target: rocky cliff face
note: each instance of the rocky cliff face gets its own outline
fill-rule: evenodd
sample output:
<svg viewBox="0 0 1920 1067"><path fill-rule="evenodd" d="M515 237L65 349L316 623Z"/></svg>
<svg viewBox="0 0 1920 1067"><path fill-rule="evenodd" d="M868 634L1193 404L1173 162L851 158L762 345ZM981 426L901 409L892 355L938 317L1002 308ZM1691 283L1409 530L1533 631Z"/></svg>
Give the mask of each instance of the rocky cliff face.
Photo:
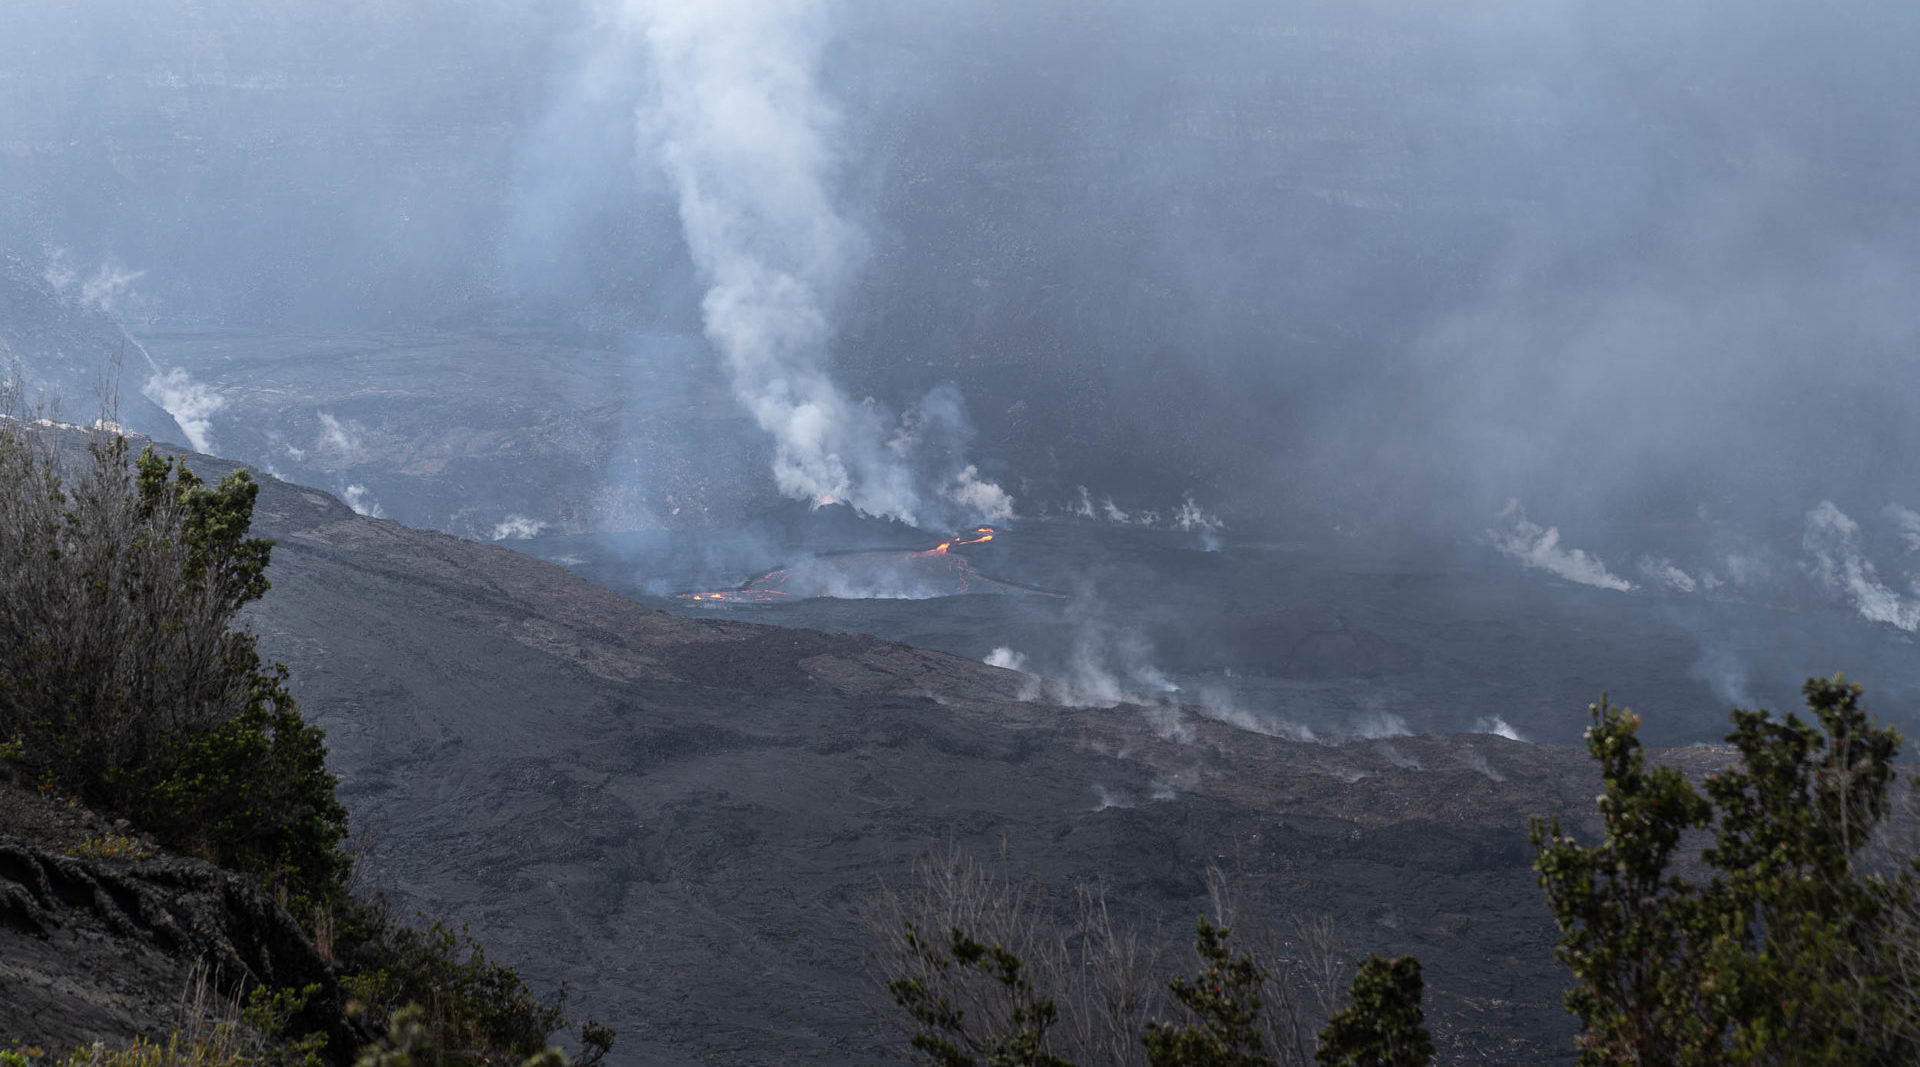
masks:
<svg viewBox="0 0 1920 1067"><path fill-rule="evenodd" d="M0 991L0 1042L60 1049L101 1041L119 1047L138 1037L163 1039L183 1021L183 999L203 973L220 995L233 998L256 986L321 987L303 1012L307 1020L326 1029L336 1049L356 1048L363 1039L346 1020L344 1000L327 961L292 916L253 880L195 859L166 854L91 813L15 784L0 785Z"/></svg>

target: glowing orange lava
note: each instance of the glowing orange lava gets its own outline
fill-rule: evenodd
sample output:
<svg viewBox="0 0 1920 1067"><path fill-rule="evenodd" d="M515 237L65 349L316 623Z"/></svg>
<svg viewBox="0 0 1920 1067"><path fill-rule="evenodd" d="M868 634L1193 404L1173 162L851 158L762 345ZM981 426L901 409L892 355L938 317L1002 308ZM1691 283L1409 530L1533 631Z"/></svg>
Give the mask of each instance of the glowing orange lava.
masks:
<svg viewBox="0 0 1920 1067"><path fill-rule="evenodd" d="M984 592L1040 592L987 576L975 570L971 561L950 549L992 541L996 530L982 525L965 534L953 534L925 551L860 551L828 553L767 572L732 590L678 594L678 599L707 604L730 603L772 603L811 597L916 599Z"/></svg>

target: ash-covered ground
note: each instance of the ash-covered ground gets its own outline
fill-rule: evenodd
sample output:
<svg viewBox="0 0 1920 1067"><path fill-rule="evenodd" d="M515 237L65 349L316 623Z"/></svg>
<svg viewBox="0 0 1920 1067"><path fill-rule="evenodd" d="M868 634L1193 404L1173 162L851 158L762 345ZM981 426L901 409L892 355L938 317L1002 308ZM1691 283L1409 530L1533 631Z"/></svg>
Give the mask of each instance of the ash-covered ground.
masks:
<svg viewBox="0 0 1920 1067"><path fill-rule="evenodd" d="M958 841L1065 891L1097 883L1130 920L1179 932L1206 906L1205 865L1231 867L1255 907L1278 923L1330 915L1343 953L1417 951L1427 967L1430 1017L1439 1043L1455 1063L1570 1062L1570 1025L1559 1008L1552 926L1527 863L1526 819L1555 812L1585 824L1594 782L1580 753L1485 735L1306 740L1247 731L1163 702L1079 708L1028 692L1028 675L883 640L660 613L523 554L363 516L318 492L268 479L255 519L276 540L270 595L250 614L265 654L289 663L304 710L327 729L330 754L368 858L368 876L402 903L459 918L544 990L570 983L576 1010L619 1028L618 1063L869 1064L899 1062L899 1038L873 1010L858 911L880 880L905 878L915 855Z"/></svg>

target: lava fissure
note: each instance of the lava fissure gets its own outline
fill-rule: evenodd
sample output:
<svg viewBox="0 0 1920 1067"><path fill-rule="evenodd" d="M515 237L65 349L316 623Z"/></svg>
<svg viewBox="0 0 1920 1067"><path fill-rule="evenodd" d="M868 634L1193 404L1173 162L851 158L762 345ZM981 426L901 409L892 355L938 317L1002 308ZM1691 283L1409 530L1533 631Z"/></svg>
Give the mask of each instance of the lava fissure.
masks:
<svg viewBox="0 0 1920 1067"><path fill-rule="evenodd" d="M965 554L953 550L994 540L995 528L983 526L945 538L926 550L860 549L827 552L766 572L731 590L677 594L677 599L704 604L745 603L776 603L795 599L825 597L848 599L928 599L945 596L1014 592L1052 596L1063 595L982 573Z"/></svg>

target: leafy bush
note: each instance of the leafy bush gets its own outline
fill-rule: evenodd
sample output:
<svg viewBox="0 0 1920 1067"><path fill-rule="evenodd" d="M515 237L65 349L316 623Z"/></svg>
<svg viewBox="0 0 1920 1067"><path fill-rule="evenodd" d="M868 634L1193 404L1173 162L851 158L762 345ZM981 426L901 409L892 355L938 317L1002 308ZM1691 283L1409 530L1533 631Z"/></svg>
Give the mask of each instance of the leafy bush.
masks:
<svg viewBox="0 0 1920 1067"><path fill-rule="evenodd" d="M1226 947L1229 931L1202 917L1198 920L1195 950L1204 966L1193 978L1175 977L1167 983L1172 996L1191 1018L1185 1024L1151 1022L1143 1035L1151 1067L1278 1067L1278 1060L1267 1046L1260 989L1267 976L1249 955L1233 956Z"/></svg>
<svg viewBox="0 0 1920 1067"><path fill-rule="evenodd" d="M20 1067L256 1067L256 1062L251 1058L215 1045L192 1043L175 1032L164 1043L141 1038L124 1048L111 1048L102 1043L83 1046L59 1057L23 1059Z"/></svg>
<svg viewBox="0 0 1920 1067"><path fill-rule="evenodd" d="M392 1014L384 1037L368 1044L355 1062L355 1067L446 1067L459 1058L448 1056L440 1045L436 1044L433 1028L427 1025L424 1011L417 1005L411 1005ZM597 1062L610 1045L610 1032L604 1045L584 1040L588 1052L580 1061L574 1061L560 1048L548 1046L522 1060L505 1060L502 1067L574 1067L588 1067Z"/></svg>
<svg viewBox="0 0 1920 1067"><path fill-rule="evenodd" d="M1001 945L978 941L956 926L943 938L927 938L909 921L903 930L915 970L887 983L888 994L911 1020L909 1046L936 1067L1074 1067L1076 1061L1060 1054L1049 1032L1062 1017L1053 996L1027 976L1024 960ZM1193 977L1175 976L1164 987L1187 1018L1182 1022L1148 1021L1133 1043L1143 1049L1149 1067L1277 1067L1296 1060L1298 1050L1273 1042L1274 1030L1261 994L1270 976L1249 954L1234 955L1227 947L1229 931L1203 917L1198 920L1195 950L1202 967ZM1420 969L1412 956L1387 961L1375 957L1362 967L1352 987L1353 1006L1335 1014L1320 1038L1319 1062L1328 1067L1425 1067L1434 1049L1422 1023ZM1082 1041L1077 1044L1090 1065L1118 1062L1113 1044L1103 1047ZM985 985L998 996L960 996L955 993L968 984ZM968 1004L990 1009L969 1014Z"/></svg>
<svg viewBox="0 0 1920 1067"><path fill-rule="evenodd" d="M965 1011L952 997L941 995L925 977L910 974L889 983L889 992L920 1028L911 1038L911 1046L941 1067L973 1067L979 1054L993 1067L1072 1067L1070 1062L1047 1049L1047 1033L1059 1019L1059 1010L1051 997L1037 991L1023 972L1024 962L1003 946L976 941L954 926L944 939L927 938L909 921L903 935L921 966L931 973L953 972L962 982L975 981L997 986L1010 1005L1006 1019L1000 1025L988 1017L969 1021Z"/></svg>
<svg viewBox="0 0 1920 1067"><path fill-rule="evenodd" d="M1077 906L1065 922L1045 902L1044 885L1011 883L956 846L916 861L914 879L900 890L883 884L864 914L873 941L865 962L895 1008L916 1060L940 1067L1262 1067L1303 1067L1310 1062L1309 1000L1331 1012L1345 968L1333 948L1331 922L1302 923L1292 946L1240 907L1232 880L1216 867L1205 872L1214 915L1197 920L1193 975L1167 978L1162 966L1174 952L1156 935L1114 918L1102 893L1084 888L1074 896ZM1409 1003L1355 988L1367 1009L1391 1003L1418 1028L1420 990L1416 976ZM1393 1067L1412 1067L1425 1059L1386 1060ZM1230 950L1228 924L1241 931Z"/></svg>
<svg viewBox="0 0 1920 1067"><path fill-rule="evenodd" d="M374 1017L386 1018L410 1006L418 1006L438 1049L459 1051L476 1060L527 1057L544 1050L549 1035L565 1025L564 990L555 1000L540 999L527 987L514 968L491 959L463 925L457 928L437 919L422 930L396 920L382 899L354 905L341 922L343 985L353 1000ZM610 1046L612 1034L602 1028Z"/></svg>
<svg viewBox="0 0 1920 1067"><path fill-rule="evenodd" d="M32 776L95 807L124 815L166 843L282 885L295 895L326 899L341 886L345 813L334 797L320 729L302 721L280 668L262 665L252 635L232 627L237 611L266 592L270 541L246 536L259 486L240 470L213 486L149 446L130 464L126 437L96 434L70 480L58 433L8 419L0 430L0 579L0 737L10 737L9 757Z"/></svg>
<svg viewBox="0 0 1920 1067"><path fill-rule="evenodd" d="M1388 959L1373 955L1361 965L1352 984L1352 1005L1334 1014L1323 1031L1317 1058L1322 1067L1419 1067L1430 1062L1434 1049L1425 1025L1421 1007L1423 984L1419 961L1410 955Z"/></svg>
<svg viewBox="0 0 1920 1067"><path fill-rule="evenodd" d="M120 835L107 834L90 837L68 850L68 854L79 858L92 859L132 859L143 858L148 854L137 838Z"/></svg>
<svg viewBox="0 0 1920 1067"><path fill-rule="evenodd" d="M0 1052L0 1067L323 1067L324 1034L287 1035L288 1024L321 989L318 985L278 990L255 986L244 998L220 994L214 987L211 971L201 963L190 970L181 999L179 1025L161 1041L141 1037L118 1049L99 1041L54 1056L37 1047L20 1047Z"/></svg>
<svg viewBox="0 0 1920 1067"><path fill-rule="evenodd" d="M63 452L59 430L0 417L0 676L0 757L50 793L125 817L167 845L254 875L283 892L338 964L344 985L379 1018L419 1003L432 1026L435 1053L480 1063L543 1054L547 1035L565 1022L562 1003L537 998L512 968L493 962L467 933L436 922L422 931L393 920L383 902L355 900L348 887L345 810L336 799L321 730L302 720L283 666L262 664L252 635L234 626L238 611L267 592L271 541L247 536L259 487L241 470L210 486L182 463L148 447L130 460L126 437L93 434L83 454ZM169 1043L82 1050L58 1062L76 1067L224 1067L280 1063L272 1056L177 1034ZM256 990L248 1008L285 1018L247 1018L302 1063L320 1054L322 1036L282 1032L311 991ZM139 847L129 839L103 838L80 846L87 857L126 857ZM590 1022L581 1035L591 1061L611 1046L613 1032Z"/></svg>
<svg viewBox="0 0 1920 1067"><path fill-rule="evenodd" d="M1676 768L1646 765L1633 713L1603 701L1594 707L1586 742L1605 780L1598 806L1606 828L1600 842L1586 845L1563 833L1557 821L1534 824L1535 865L1563 934L1557 952L1579 983L1566 994L1567 1009L1582 1021L1581 1064L1887 1064L1915 1062L1920 1053L1910 1026L1915 984L1902 947L1911 943L1915 871L1911 858L1882 872L1863 862L1889 804L1899 737L1893 729L1870 723L1859 701L1862 689L1837 677L1809 680L1804 689L1813 721L1736 709L1729 741L1739 753L1739 764L1707 777L1703 794ZM1702 852L1705 879L1679 873L1690 833L1711 835Z"/></svg>

